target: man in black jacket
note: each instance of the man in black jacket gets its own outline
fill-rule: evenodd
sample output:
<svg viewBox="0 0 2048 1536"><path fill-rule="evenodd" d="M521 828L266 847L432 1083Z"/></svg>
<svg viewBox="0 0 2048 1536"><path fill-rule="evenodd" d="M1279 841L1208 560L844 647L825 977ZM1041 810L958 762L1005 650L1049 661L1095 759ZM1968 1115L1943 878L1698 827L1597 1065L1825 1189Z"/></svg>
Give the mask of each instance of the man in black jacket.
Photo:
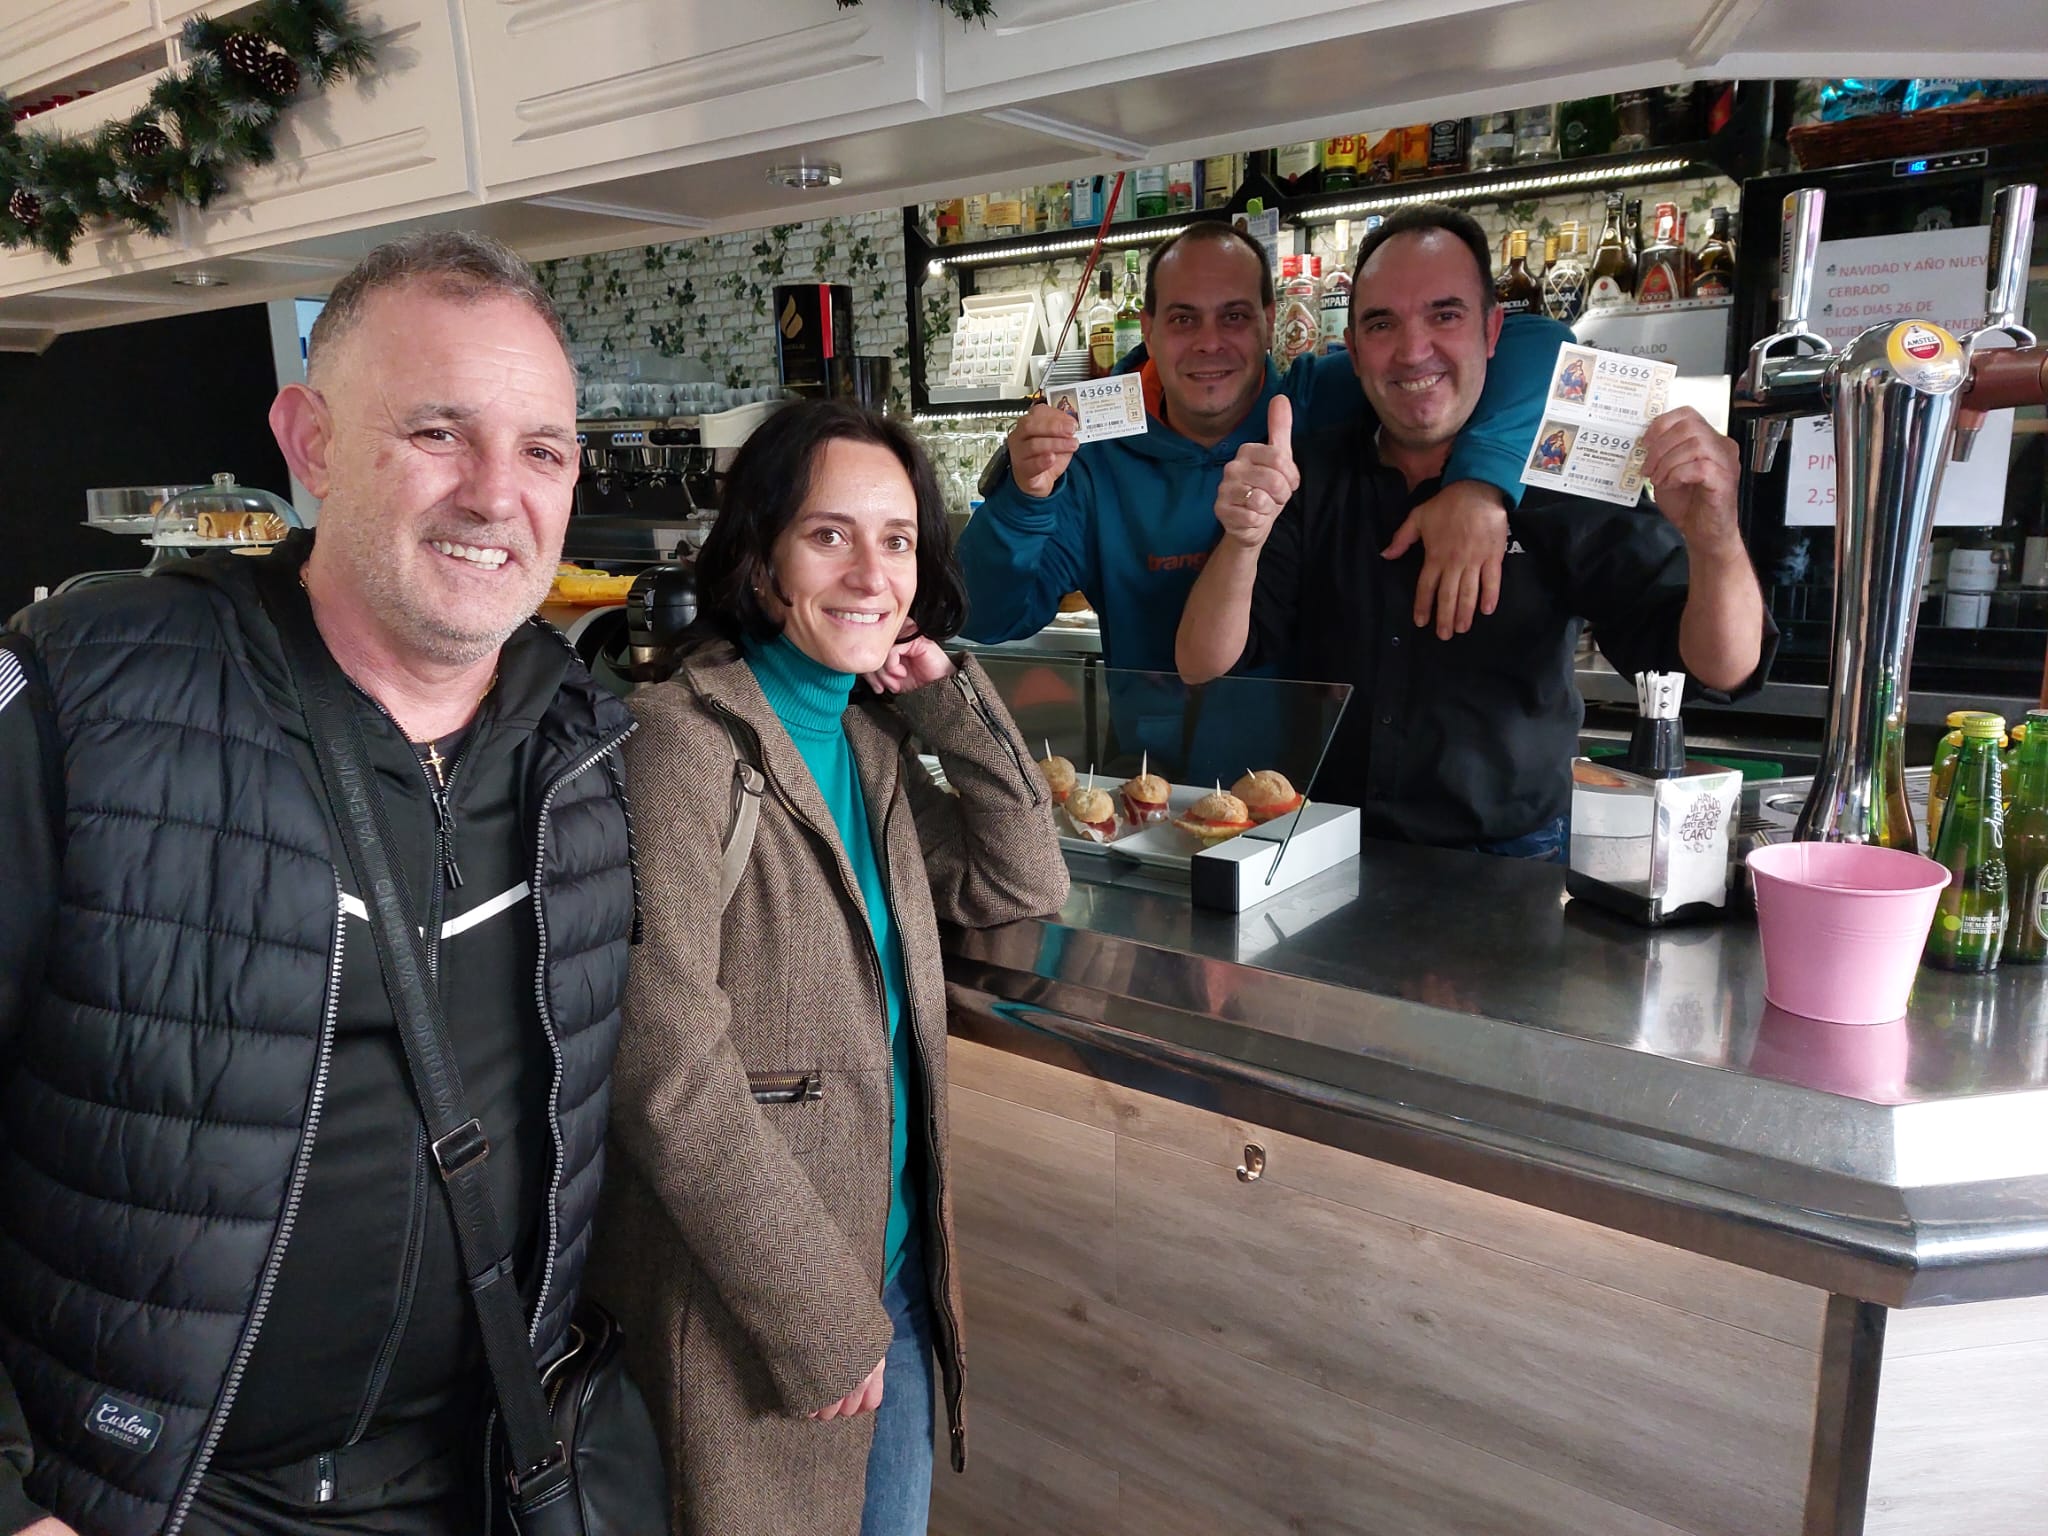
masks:
<svg viewBox="0 0 2048 1536"><path fill-rule="evenodd" d="M634 899L619 748L630 719L534 613L555 572L578 466L573 375L551 303L516 256L477 237L437 233L379 248L337 286L311 337L308 384L281 391L270 420L295 474L324 501L317 540L299 534L264 559L216 558L30 607L0 641L0 865L11 872L0 914L0 1533L162 1536L345 1530L448 1536L480 1530L487 1377L454 1240L356 882L325 799L272 615L303 605L351 682L393 831L391 855L422 919L468 1099L489 1140L488 1166L541 1355L562 1350L594 1205Z"/></svg>
<svg viewBox="0 0 2048 1536"><path fill-rule="evenodd" d="M1351 685L1352 693L1309 791L1316 798L1360 807L1372 837L1562 861L1581 708L1572 662L1582 621L1620 672L1682 671L1721 696L1753 690L1766 674L1775 638L1736 522L1740 461L1735 445L1690 408L1667 410L1648 427L1644 478L1655 485L1656 505L1628 506L1533 490L1511 516L1497 607L1485 625L1455 637L1415 630L1407 621L1419 568L1414 557L1382 558L1390 533L1437 487L1453 440L1476 406L1499 330L1486 237L1467 213L1426 203L1397 211L1361 244L1351 298L1349 357L1379 421L1372 436L1332 431L1307 442L1297 464L1286 419L1271 422L1269 443L1246 443L1224 474L1214 509L1224 534L1189 598L1177 633L1176 663L1185 681L1202 683L1237 666L1278 664L1283 675Z"/></svg>

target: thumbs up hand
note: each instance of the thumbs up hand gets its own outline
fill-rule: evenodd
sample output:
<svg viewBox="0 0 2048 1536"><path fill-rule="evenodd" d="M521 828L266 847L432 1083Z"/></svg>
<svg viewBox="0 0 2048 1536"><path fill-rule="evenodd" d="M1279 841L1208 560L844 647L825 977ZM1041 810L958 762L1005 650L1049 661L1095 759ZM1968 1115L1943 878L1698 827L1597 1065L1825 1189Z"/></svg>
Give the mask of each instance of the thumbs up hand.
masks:
<svg viewBox="0 0 2048 1536"><path fill-rule="evenodd" d="M1268 416L1268 440L1264 443L1245 443L1223 473L1214 510L1227 537L1254 551L1262 547L1277 515L1299 489L1300 477L1292 453L1292 405L1283 394L1271 400Z"/></svg>

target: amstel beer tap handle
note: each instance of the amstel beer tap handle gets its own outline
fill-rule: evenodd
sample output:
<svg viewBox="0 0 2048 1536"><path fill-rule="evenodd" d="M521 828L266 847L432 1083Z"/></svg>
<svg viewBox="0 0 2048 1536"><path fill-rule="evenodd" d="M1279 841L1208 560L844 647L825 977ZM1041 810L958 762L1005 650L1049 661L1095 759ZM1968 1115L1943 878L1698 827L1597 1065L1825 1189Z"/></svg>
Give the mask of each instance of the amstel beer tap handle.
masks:
<svg viewBox="0 0 2048 1536"><path fill-rule="evenodd" d="M1986 312L1983 325L1960 339L1970 366L1951 445L1951 458L1958 463L1969 459L1986 411L2008 405L2039 402L2029 378L2040 370L2005 361L2012 349L2033 350L2037 335L2023 324L2037 190L2031 183L2000 188L1994 197L1986 270Z"/></svg>
<svg viewBox="0 0 2048 1536"><path fill-rule="evenodd" d="M1814 187L1787 194L1782 207L1777 300L1780 334L1806 334L1826 193Z"/></svg>
<svg viewBox="0 0 2048 1536"><path fill-rule="evenodd" d="M1777 296L1778 330L1753 345L1746 368L1736 387L1737 401L1763 411L1752 432L1750 468L1757 474L1769 472L1787 430L1787 416L1823 413L1825 365L1814 360L1829 356L1828 342L1810 330L1807 321L1826 194L1818 189L1805 189L1787 195L1782 204Z"/></svg>
<svg viewBox="0 0 2048 1536"><path fill-rule="evenodd" d="M2024 327L2024 308L2038 188L2028 183L2001 188L1994 197L1987 271L1985 330L1997 329L2025 337L2016 344L2030 346L2037 337Z"/></svg>

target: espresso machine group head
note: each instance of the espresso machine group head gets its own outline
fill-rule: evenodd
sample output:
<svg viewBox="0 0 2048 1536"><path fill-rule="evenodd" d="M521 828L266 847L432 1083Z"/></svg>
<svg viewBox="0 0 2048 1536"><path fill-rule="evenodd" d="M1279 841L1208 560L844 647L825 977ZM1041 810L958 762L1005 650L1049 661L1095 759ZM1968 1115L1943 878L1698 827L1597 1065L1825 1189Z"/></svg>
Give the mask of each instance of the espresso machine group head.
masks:
<svg viewBox="0 0 2048 1536"><path fill-rule="evenodd" d="M1869 842L1914 850L1918 838L1905 800L1902 757L1909 665L1920 585L1943 468L1951 458L1966 459L1985 411L2048 399L2048 357L2019 322L2037 189L2016 185L1995 195L1984 324L1959 340L1937 324L1912 319L1873 325L1836 352L1806 325L1825 195L1812 188L1786 196L1781 223L1777 331L1755 344L1734 388L1733 413L1752 422L1751 470L1768 471L1791 417L1832 416L1837 477L1834 610L1828 708L1817 770L1794 834L1800 840Z"/></svg>

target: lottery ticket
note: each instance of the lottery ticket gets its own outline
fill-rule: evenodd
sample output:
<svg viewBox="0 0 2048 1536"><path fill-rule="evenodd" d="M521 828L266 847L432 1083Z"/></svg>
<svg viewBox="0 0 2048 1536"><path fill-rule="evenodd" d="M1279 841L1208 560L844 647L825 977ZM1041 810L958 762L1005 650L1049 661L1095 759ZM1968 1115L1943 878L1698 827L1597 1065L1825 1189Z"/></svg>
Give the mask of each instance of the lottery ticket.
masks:
<svg viewBox="0 0 2048 1536"><path fill-rule="evenodd" d="M1667 407L1676 366L1576 345L1561 347L1546 399L1544 413L1521 477L1522 483L1632 506L1640 495L1645 451L1642 443L1649 423Z"/></svg>
<svg viewBox="0 0 2048 1536"><path fill-rule="evenodd" d="M1077 424L1079 443L1142 434L1148 429L1141 379L1135 372L1049 387L1045 391L1046 403L1072 417Z"/></svg>

